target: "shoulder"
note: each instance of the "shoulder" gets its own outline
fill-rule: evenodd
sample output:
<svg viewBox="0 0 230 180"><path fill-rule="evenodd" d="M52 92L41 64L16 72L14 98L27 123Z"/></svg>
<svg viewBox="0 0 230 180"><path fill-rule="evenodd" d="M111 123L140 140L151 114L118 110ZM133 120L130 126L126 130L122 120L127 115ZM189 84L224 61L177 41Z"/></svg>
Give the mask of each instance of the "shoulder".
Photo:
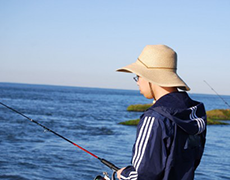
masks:
<svg viewBox="0 0 230 180"><path fill-rule="evenodd" d="M139 129L143 126L144 126L148 123L152 123L152 127L156 129L158 129L167 130L167 131L172 129L174 126L174 122L173 122L166 117L156 111L153 110L153 109L149 109L141 116L140 121L138 125L138 129Z"/></svg>

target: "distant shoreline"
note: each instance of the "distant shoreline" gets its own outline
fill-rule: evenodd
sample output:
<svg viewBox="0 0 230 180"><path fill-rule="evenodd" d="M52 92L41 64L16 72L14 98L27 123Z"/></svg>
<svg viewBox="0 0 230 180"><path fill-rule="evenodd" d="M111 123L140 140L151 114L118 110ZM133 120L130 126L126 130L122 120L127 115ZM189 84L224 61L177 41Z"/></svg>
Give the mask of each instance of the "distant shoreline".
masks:
<svg viewBox="0 0 230 180"><path fill-rule="evenodd" d="M230 110L228 109L216 109L205 112L207 113L207 124L210 125L228 125L230 124L221 121L230 120ZM138 104L134 105L131 105L127 107L127 111L134 112L143 112L152 106L152 104ZM124 125L137 126L138 122L139 124L140 119L132 119L134 120L130 120L118 123Z"/></svg>
<svg viewBox="0 0 230 180"><path fill-rule="evenodd" d="M34 83L12 82L0 82L0 86L1 84L10 85L15 85L32 86L45 86L56 87L65 88L63 87L70 88L83 88L98 89L102 89L115 90L126 91L137 92L135 93L140 94L138 88L137 90L133 89L125 89L115 88L101 87L81 86L68 85L52 84L46 84L40 83L42 84L37 83L39 84ZM210 94L212 93L192 93L188 92L188 94L201 95L207 95L214 96L212 95L216 96L216 94L214 93ZM221 96L230 96L230 95L225 94L221 94Z"/></svg>

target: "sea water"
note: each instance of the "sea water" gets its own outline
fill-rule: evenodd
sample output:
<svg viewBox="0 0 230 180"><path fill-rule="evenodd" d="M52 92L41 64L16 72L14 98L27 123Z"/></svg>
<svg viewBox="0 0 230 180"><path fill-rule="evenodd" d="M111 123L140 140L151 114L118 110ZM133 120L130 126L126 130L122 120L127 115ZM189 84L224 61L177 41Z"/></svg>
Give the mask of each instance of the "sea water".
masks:
<svg viewBox="0 0 230 180"><path fill-rule="evenodd" d="M19 111L79 145L88 150L97 156L112 162L119 167L124 167L130 163L132 147L135 139L136 131L136 127L120 125L119 122L138 118L142 113L134 112L129 112L125 109L132 104L140 104L151 103L151 101L147 100L135 90L123 90L92 88L37 85L16 84L8 83L0 83L0 102L4 103ZM64 140L38 126L27 119L0 105L0 179L13 180L74 180L78 179L85 180L93 180L98 174L102 175L102 172L107 171L110 175L111 170L104 165L96 158L88 154ZM229 151L230 143L230 126L216 125L208 126L206 148L201 163L196 172L195 179L200 180L230 179L230 155ZM227 108L224 102L217 95L189 94L193 99L204 102L206 110ZM222 96L227 101L230 105L230 96Z"/></svg>

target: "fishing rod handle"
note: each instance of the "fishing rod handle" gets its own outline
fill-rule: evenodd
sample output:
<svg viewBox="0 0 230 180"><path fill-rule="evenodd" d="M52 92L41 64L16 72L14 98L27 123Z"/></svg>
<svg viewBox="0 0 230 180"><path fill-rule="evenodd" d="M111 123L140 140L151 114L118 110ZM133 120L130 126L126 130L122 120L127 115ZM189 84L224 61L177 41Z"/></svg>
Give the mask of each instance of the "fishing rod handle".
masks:
<svg viewBox="0 0 230 180"><path fill-rule="evenodd" d="M110 162L104 159L98 158L101 162L110 168L115 171L117 171L121 168L119 168Z"/></svg>

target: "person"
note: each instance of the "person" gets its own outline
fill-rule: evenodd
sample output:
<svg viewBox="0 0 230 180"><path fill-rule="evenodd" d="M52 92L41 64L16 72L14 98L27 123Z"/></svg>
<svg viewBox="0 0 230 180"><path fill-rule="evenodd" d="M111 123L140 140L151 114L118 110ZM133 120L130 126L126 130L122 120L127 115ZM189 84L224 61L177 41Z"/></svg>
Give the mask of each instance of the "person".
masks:
<svg viewBox="0 0 230 180"><path fill-rule="evenodd" d="M200 162L204 150L205 142L207 120L206 119L206 112L203 103L192 100L187 93L190 89L186 83L181 79L177 73L177 55L175 51L166 45L147 45L143 50L136 62L117 70L119 72L124 72L133 73L137 75L135 79L139 87L140 93L144 95L147 99L154 99L155 103L140 117L140 121L137 127L137 133L135 142L133 148L132 160L130 165L117 171L117 177L121 180L190 180L194 179L194 173ZM192 70L189 72L192 74Z"/></svg>

